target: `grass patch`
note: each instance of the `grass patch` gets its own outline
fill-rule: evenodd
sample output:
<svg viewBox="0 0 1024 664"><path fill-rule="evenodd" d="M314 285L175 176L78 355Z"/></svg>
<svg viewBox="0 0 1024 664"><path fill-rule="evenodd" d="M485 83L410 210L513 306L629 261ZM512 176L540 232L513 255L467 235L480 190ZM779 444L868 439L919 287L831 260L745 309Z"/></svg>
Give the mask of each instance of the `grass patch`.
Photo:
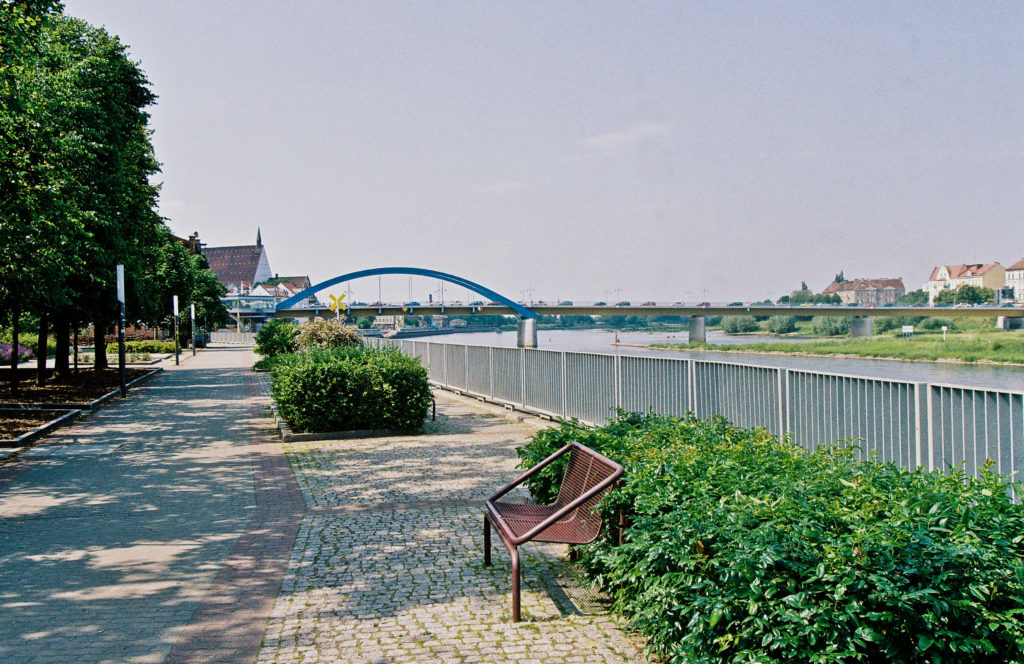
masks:
<svg viewBox="0 0 1024 664"><path fill-rule="evenodd" d="M1016 364L1024 364L1024 332L979 332L949 334L944 342L941 334L922 334L909 338L886 336L878 336L867 338L843 338L787 343L783 345L776 343L726 344L652 344L651 347L678 350L704 350L833 356L847 355L859 357L933 361L954 360L971 363L980 361Z"/></svg>

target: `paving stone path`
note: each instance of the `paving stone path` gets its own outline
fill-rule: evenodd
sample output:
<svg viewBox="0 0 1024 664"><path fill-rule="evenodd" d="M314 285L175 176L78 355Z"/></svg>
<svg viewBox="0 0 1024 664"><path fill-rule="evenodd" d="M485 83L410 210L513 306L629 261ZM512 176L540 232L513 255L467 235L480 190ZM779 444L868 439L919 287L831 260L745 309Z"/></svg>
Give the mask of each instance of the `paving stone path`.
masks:
<svg viewBox="0 0 1024 664"><path fill-rule="evenodd" d="M257 661L261 664L328 661L359 663L440 662L618 663L644 661L636 647L588 590L579 586L564 565L564 548L556 545L529 546L524 557L523 623L512 624L508 557L500 543L495 544L493 568L482 566L482 499L516 475L514 450L536 430L486 414L462 401L438 393L438 422L427 426L426 435L296 443L284 446L310 511L304 519Z"/></svg>
<svg viewBox="0 0 1024 664"><path fill-rule="evenodd" d="M642 662L635 645L564 564L564 549L552 545L528 547L524 554L523 623L510 623L509 559L499 543L494 550L494 567L482 567L482 499L516 475L514 451L535 429L488 414L464 400L438 393L438 419L420 435L282 444L271 431L265 380L251 372L252 349L220 347L166 365L168 371L0 466L0 662L26 664L329 662L385 664L403 662Z"/></svg>

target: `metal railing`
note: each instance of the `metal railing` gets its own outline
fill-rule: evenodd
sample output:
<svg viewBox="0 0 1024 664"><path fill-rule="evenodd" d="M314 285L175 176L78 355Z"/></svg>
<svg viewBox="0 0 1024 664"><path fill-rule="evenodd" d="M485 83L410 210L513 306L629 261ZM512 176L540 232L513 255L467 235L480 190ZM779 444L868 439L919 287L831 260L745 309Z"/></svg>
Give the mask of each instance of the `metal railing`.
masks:
<svg viewBox="0 0 1024 664"><path fill-rule="evenodd" d="M433 343L409 340L374 339L372 344L394 346L423 360L431 381L438 385L526 411L562 419L575 418L588 425L600 425L614 416L616 409L677 415L691 412L702 418L720 414L742 427L761 426L776 434L789 434L796 443L808 448L845 441L858 447L860 456L871 455L908 469L923 467L930 469L962 464L965 473L975 474L989 458L995 463L995 470L1010 477L1024 469L1024 392L984 389L699 360Z"/></svg>
<svg viewBox="0 0 1024 664"><path fill-rule="evenodd" d="M210 343L250 345L255 345L255 334L250 332L234 332L216 331L210 333Z"/></svg>

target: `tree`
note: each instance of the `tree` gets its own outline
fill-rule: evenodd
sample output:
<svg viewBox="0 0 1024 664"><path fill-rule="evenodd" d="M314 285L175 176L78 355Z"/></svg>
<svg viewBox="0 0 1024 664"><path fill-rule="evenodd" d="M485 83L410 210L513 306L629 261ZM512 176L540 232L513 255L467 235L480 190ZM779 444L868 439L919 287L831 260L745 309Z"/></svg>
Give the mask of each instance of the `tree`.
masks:
<svg viewBox="0 0 1024 664"><path fill-rule="evenodd" d="M933 301L938 304L965 304L969 305L986 304L992 304L995 300L995 295L993 290L989 288L979 287L968 285L962 285L955 289L945 289L939 292Z"/></svg>
<svg viewBox="0 0 1024 664"><path fill-rule="evenodd" d="M896 299L897 303L909 305L916 304L927 304L928 300L928 293L925 291L920 289L918 290L908 292Z"/></svg>
<svg viewBox="0 0 1024 664"><path fill-rule="evenodd" d="M835 283L842 283L847 280L845 280L844 272L842 270L837 274L835 275L834 280Z"/></svg>

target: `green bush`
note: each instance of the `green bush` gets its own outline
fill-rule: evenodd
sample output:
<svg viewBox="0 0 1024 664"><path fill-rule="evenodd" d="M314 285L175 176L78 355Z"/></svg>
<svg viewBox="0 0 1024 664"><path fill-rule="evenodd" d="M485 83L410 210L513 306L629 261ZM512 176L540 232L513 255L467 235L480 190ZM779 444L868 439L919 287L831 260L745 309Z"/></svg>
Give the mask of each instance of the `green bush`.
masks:
<svg viewBox="0 0 1024 664"><path fill-rule="evenodd" d="M297 349L296 337L298 333L298 327L278 319L272 319L255 334L255 352L267 358L290 353L294 353Z"/></svg>
<svg viewBox="0 0 1024 664"><path fill-rule="evenodd" d="M144 340L139 341L125 341L125 347L127 353L174 353L174 341ZM108 345L108 350L112 348L116 351L117 345Z"/></svg>
<svg viewBox="0 0 1024 664"><path fill-rule="evenodd" d="M299 350L303 351L316 348L325 349L357 347L362 345L362 337L356 332L356 328L346 325L337 319L311 319L300 326L296 341Z"/></svg>
<svg viewBox="0 0 1024 664"><path fill-rule="evenodd" d="M366 347L337 349L330 351L313 349L305 353L279 356L272 370L272 393L281 415L295 430L303 432L319 432L364 429L391 429L401 431L416 431L421 427L432 399L426 370L418 360L393 349L381 350Z"/></svg>
<svg viewBox="0 0 1024 664"><path fill-rule="evenodd" d="M753 318L748 316L723 316L721 323L721 327L722 331L730 334L756 332L760 330L759 326Z"/></svg>
<svg viewBox="0 0 1024 664"><path fill-rule="evenodd" d="M796 323L796 318L792 316L773 316L769 319L768 326L768 330L775 334L784 334L796 332L797 328Z"/></svg>
<svg viewBox="0 0 1024 664"><path fill-rule="evenodd" d="M978 480L956 472L905 471L893 465L857 460L853 448L828 447L809 452L762 430L737 428L721 418L704 421L622 413L606 427L588 431L567 426L538 433L519 454L525 467L574 439L626 465L624 481L601 502L607 524L618 510L624 510L630 524L621 546L613 546L614 532L578 550L586 575L612 593L615 608L630 619L634 628L647 636L651 651L671 662L1024 662L1024 509L1009 498L1010 484L987 469ZM529 485L540 502L550 501L560 479L557 468L536 476Z"/></svg>
<svg viewBox="0 0 1024 664"><path fill-rule="evenodd" d="M813 318L812 329L814 334L822 336L838 336L850 334L850 324L849 319L845 317L823 316L817 316Z"/></svg>

